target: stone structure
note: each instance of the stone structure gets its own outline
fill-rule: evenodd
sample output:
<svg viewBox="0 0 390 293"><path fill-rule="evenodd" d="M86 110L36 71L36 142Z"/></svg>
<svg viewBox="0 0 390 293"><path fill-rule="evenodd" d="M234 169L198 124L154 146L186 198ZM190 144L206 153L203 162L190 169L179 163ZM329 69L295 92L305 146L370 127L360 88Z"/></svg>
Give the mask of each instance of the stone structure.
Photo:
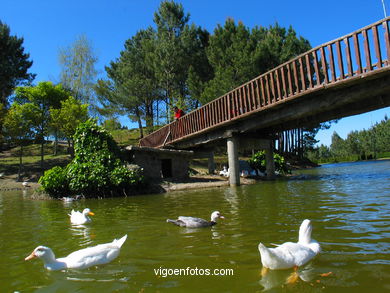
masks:
<svg viewBox="0 0 390 293"><path fill-rule="evenodd" d="M189 166L189 162L193 155L193 151L176 150L168 149L159 149L146 147L128 146L125 150L125 159L128 163L137 165L143 168L145 177L161 179L164 178L174 178L180 179L188 177Z"/></svg>

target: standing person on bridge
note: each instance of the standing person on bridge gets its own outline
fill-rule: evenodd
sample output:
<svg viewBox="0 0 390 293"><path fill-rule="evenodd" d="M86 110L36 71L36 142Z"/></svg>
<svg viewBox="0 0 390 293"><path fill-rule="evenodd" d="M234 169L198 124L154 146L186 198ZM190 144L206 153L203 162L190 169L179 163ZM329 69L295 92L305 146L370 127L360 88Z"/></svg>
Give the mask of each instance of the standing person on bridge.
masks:
<svg viewBox="0 0 390 293"><path fill-rule="evenodd" d="M174 110L175 120L180 120L178 119L185 115L184 111L180 109L176 106L175 105Z"/></svg>
<svg viewBox="0 0 390 293"><path fill-rule="evenodd" d="M184 111L180 109L176 106L174 108L175 121L177 122L177 127L178 133L176 133L180 136L184 135L183 134L183 128L182 121L179 121L179 117L180 118L185 115Z"/></svg>

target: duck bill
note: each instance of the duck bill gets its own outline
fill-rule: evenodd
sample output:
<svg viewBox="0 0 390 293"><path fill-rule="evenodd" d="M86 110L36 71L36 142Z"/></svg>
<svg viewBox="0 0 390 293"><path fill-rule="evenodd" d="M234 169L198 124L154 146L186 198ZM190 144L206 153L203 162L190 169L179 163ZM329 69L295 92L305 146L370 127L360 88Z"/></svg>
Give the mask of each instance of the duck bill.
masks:
<svg viewBox="0 0 390 293"><path fill-rule="evenodd" d="M37 257L33 251L30 255L25 258L25 261L30 260Z"/></svg>
<svg viewBox="0 0 390 293"><path fill-rule="evenodd" d="M219 216L219 218L224 219L226 218L223 216Z"/></svg>
<svg viewBox="0 0 390 293"><path fill-rule="evenodd" d="M96 215L92 212L87 213L92 216Z"/></svg>

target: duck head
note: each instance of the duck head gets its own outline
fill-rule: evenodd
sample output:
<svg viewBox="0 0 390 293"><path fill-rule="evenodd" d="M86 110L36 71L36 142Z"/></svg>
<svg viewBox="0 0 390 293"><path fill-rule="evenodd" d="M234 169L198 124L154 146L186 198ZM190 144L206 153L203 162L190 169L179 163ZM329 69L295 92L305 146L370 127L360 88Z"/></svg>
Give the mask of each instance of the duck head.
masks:
<svg viewBox="0 0 390 293"><path fill-rule="evenodd" d="M224 216L221 215L219 211L214 211L211 215L211 221L213 222L217 222L215 221L219 218L224 219Z"/></svg>
<svg viewBox="0 0 390 293"><path fill-rule="evenodd" d="M85 208L82 213L86 216L88 215L92 216L96 215L88 208Z"/></svg>
<svg viewBox="0 0 390 293"><path fill-rule="evenodd" d="M53 252L49 247L43 246L39 246L34 249L34 250L30 255L25 258L25 261L30 260L34 258L39 258L43 260L45 264L46 263L50 263L54 261L55 260L55 256Z"/></svg>

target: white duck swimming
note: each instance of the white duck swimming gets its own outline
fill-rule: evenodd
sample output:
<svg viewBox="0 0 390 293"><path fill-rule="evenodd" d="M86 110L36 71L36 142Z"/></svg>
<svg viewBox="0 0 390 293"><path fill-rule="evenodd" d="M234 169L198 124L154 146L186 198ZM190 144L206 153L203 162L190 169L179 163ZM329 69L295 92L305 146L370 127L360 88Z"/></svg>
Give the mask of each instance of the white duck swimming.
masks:
<svg viewBox="0 0 390 293"><path fill-rule="evenodd" d="M312 226L310 220L306 219L302 223L299 230L299 239L297 243L289 242L284 243L274 248L267 248L261 243L259 243L258 247L261 257L261 261L264 268L268 269L277 270L293 268L296 269L310 261L313 258L320 252L320 246L318 242L312 239L311 240Z"/></svg>
<svg viewBox="0 0 390 293"><path fill-rule="evenodd" d="M110 243L101 244L96 246L83 249L74 252L65 257L56 259L52 250L45 246L38 246L30 255L25 258L25 260L29 260L38 257L44 262L44 267L49 270L78 269L84 269L92 266L109 263L119 255L120 249L127 238L127 234L118 240L116 238Z"/></svg>
<svg viewBox="0 0 390 293"><path fill-rule="evenodd" d="M195 228L202 227L207 227L215 225L218 218L220 218L224 219L224 218L220 213L219 211L214 211L211 215L211 221L208 221L200 218L179 216L177 220L166 219L168 220L166 221L177 225L183 227Z"/></svg>
<svg viewBox="0 0 390 293"><path fill-rule="evenodd" d="M82 212L72 210L71 213L70 215L69 213L71 223L76 225L80 225L88 223L92 221L90 217L87 216L91 215L91 216L95 215L89 208L85 208Z"/></svg>

